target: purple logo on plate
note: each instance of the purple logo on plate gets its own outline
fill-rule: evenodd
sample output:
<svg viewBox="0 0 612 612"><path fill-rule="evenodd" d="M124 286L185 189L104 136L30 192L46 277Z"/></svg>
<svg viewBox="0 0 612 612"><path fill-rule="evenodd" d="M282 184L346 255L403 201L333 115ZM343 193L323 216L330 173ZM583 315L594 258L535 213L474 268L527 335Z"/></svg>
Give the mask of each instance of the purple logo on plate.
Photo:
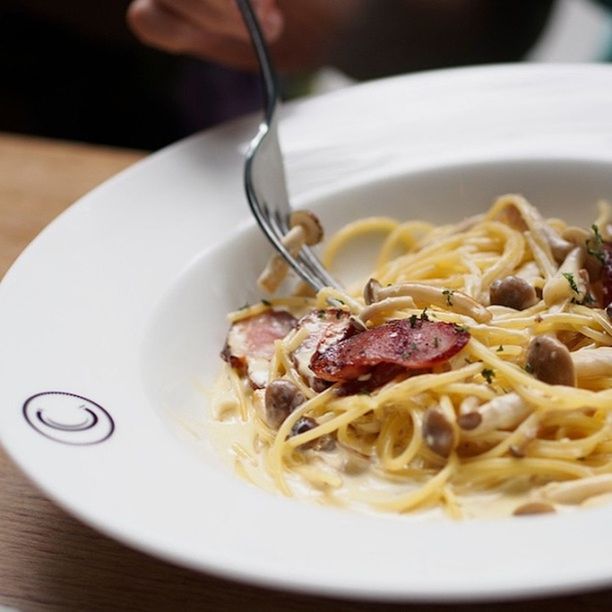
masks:
<svg viewBox="0 0 612 612"><path fill-rule="evenodd" d="M108 439L114 431L115 427L113 419L107 411L98 404L84 397L71 393L56 391L50 391L37 394L30 397L23 406L23 413L26 420L31 427L47 438L70 445L88 445L100 443Z"/></svg>

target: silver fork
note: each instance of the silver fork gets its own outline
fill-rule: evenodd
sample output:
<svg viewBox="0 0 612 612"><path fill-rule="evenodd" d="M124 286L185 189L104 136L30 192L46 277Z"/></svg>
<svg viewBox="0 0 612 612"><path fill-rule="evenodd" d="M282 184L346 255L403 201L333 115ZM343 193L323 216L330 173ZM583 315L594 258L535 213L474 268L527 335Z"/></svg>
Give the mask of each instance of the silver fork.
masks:
<svg viewBox="0 0 612 612"><path fill-rule="evenodd" d="M276 74L257 18L249 0L236 0L249 33L260 66L264 97L264 119L251 143L247 152L244 171L244 182L247 199L254 217L271 244L297 274L302 279L317 291L326 286L341 288L340 284L329 274L313 251L307 246L303 246L296 258L282 243L282 239L289 230L289 216L291 211L286 183L283 159L278 137L278 119L279 95Z"/></svg>

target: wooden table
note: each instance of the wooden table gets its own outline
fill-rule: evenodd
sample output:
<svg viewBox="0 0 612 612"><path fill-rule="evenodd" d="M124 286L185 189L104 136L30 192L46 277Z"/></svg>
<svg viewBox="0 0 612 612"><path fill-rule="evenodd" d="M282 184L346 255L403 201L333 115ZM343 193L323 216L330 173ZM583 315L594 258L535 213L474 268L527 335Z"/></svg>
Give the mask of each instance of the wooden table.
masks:
<svg viewBox="0 0 612 612"><path fill-rule="evenodd" d="M419 610L437 612L456 610L458 606L399 606L330 600L282 593L241 585L192 572L149 557L100 535L60 510L32 486L0 449L0 604L26 610L189 610L302 611ZM2 275L26 244L54 217L80 196L105 179L143 157L143 153L0 134L0 271ZM496 605L495 610L512 611L564 612L578 610L585 612L612 610L611 591L565 598ZM460 607L467 612L491 610L491 604Z"/></svg>

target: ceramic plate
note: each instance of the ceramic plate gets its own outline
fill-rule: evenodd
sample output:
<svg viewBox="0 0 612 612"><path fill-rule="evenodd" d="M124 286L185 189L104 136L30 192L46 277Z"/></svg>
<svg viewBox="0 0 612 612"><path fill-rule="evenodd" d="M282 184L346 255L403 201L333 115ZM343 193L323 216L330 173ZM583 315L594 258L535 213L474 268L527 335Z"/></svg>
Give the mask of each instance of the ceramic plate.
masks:
<svg viewBox="0 0 612 612"><path fill-rule="evenodd" d="M203 416L208 408L204 391L220 368L218 354L226 330L225 313L255 296L254 279L269 251L249 220L241 186L241 156L257 122L249 118L178 143L129 169L86 196L57 219L26 249L0 286L1 389L0 431L4 447L26 474L55 501L88 524L123 542L182 565L232 578L280 588L374 599L429 600L471 600L563 592L612 583L612 557L601 543L612 538L612 508L593 509L560 516L463 522L414 516L364 514L323 507L262 492L239 480L213 450ZM371 213L454 221L485 208L494 196L509 191L522 192L546 212L585 224L592 220L595 199L612 196L612 66L505 66L436 72L375 82L285 107L281 129L293 202L317 209L329 231L350 219Z"/></svg>

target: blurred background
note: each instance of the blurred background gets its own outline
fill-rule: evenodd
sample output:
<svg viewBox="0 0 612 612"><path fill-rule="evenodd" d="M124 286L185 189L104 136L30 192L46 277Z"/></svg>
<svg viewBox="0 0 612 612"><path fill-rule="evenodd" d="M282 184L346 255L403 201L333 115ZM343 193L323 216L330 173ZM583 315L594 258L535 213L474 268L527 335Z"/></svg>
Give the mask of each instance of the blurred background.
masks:
<svg viewBox="0 0 612 612"><path fill-rule="evenodd" d="M1 0L0 13L0 131L152 150L157 149L185 136L259 107L257 76L199 59L169 54L142 45L125 25L128 0ZM283 74L283 87L287 98L328 91L354 82L396 74L452 66L517 61L550 62L612 61L612 0L381 0L377 1L361 24L356 24L353 37L332 46L317 69L290 69ZM403 17L389 20L391 13ZM410 4L410 15L403 9Z"/></svg>

